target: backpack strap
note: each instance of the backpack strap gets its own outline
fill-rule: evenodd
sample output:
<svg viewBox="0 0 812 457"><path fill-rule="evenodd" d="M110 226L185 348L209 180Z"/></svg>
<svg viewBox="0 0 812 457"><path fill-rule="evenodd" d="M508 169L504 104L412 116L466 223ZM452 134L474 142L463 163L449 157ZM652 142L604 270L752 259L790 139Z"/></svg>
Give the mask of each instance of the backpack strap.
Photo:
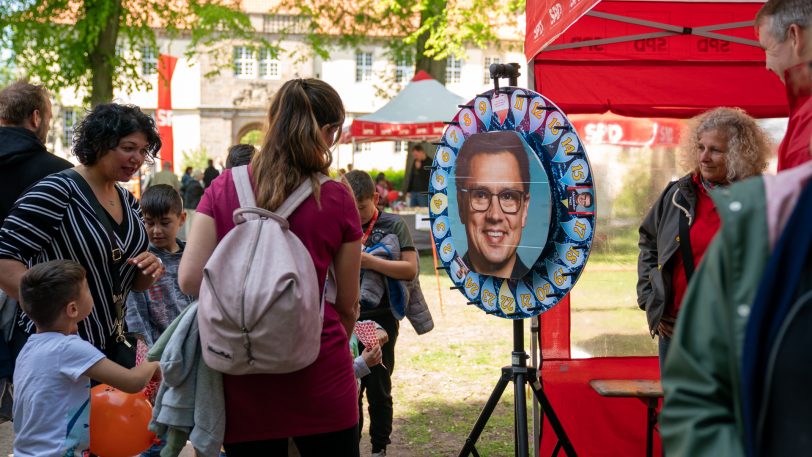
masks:
<svg viewBox="0 0 812 457"><path fill-rule="evenodd" d="M695 265L690 238L690 221L684 211L679 210L678 232L679 234L679 247L683 260L684 271L686 276L686 280L688 283L691 279L695 269ZM679 195L688 206L687 200L678 192Z"/></svg>
<svg viewBox="0 0 812 457"><path fill-rule="evenodd" d="M232 168L232 175L234 179L234 183L237 191L241 208L250 207L256 207L256 202L254 193L248 172L248 165L244 165Z"/></svg>
<svg viewBox="0 0 812 457"><path fill-rule="evenodd" d="M312 193L312 188L310 180L306 178L280 206L275 212L278 215L286 219L291 215L296 208L308 198L309 198ZM331 179L323 174L319 173L317 176L320 184L323 184Z"/></svg>
<svg viewBox="0 0 812 457"><path fill-rule="evenodd" d="M294 210L312 194L312 186L310 180L306 178L297 188L282 204L274 213L286 219L287 219ZM323 317L323 304L325 300L335 304L337 292L336 280L335 279L334 265L331 263L328 268L322 299L322 319ZM322 185L332 179L320 172L317 176L319 181Z"/></svg>
<svg viewBox="0 0 812 457"><path fill-rule="evenodd" d="M256 207L256 202L248 171L248 165L232 168L232 174L238 195L241 208L252 207ZM285 219L302 203L312 194L312 188L310 180L306 179L297 188L282 204L275 213ZM337 291L333 264L329 265L324 291L323 298L333 303L335 302ZM318 178L321 185L332 179L319 172Z"/></svg>

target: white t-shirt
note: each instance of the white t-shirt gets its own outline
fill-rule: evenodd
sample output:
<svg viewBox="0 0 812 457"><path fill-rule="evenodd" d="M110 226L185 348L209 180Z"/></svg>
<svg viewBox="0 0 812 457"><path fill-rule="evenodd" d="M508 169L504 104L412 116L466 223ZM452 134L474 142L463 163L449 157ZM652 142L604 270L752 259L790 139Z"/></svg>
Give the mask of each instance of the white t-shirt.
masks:
<svg viewBox="0 0 812 457"><path fill-rule="evenodd" d="M13 380L14 386L13 422L15 435L14 448L14 457L51 457L80 456L89 448L90 390L90 379L83 375L89 368L105 357L99 350L76 335L67 336L56 331L32 335L24 346L17 359Z"/></svg>

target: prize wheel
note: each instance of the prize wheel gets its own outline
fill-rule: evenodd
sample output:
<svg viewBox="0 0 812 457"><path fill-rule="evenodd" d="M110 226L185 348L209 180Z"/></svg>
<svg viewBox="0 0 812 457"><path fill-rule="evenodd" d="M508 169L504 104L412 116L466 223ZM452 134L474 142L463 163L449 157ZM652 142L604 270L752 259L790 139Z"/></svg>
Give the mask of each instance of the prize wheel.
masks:
<svg viewBox="0 0 812 457"><path fill-rule="evenodd" d="M515 87L504 87L479 95L461 108L447 127L436 150L430 184L430 216L433 239L443 267L457 287L470 302L488 314L510 319L521 319L536 316L552 307L571 290L584 268L593 240L596 201L590 165L583 144L566 116L555 104L539 93Z"/></svg>

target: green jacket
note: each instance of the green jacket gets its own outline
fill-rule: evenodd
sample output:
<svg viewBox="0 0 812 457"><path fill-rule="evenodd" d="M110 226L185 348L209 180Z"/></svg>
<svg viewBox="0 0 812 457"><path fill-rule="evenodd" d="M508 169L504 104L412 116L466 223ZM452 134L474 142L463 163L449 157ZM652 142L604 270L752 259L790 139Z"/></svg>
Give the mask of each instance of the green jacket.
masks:
<svg viewBox="0 0 812 457"><path fill-rule="evenodd" d="M711 193L723 224L708 249L686 293L666 362L663 381L665 397L661 418L661 431L664 447L669 457L744 456L740 362L747 317L770 253L766 212L766 199L763 177L749 179Z"/></svg>

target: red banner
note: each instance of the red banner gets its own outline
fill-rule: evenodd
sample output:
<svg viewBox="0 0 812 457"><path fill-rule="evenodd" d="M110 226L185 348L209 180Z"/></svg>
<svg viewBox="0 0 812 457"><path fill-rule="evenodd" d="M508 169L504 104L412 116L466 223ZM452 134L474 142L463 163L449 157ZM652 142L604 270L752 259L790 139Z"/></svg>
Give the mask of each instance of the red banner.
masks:
<svg viewBox="0 0 812 457"><path fill-rule="evenodd" d="M633 118L623 117L606 114L600 116L575 114L569 117L584 144L593 145L602 144L624 146L648 147L665 146L675 146L679 145L682 124L679 120L671 119L643 118Z"/></svg>
<svg viewBox="0 0 812 457"><path fill-rule="evenodd" d="M162 143L162 147L160 155L162 162L168 162L174 167L173 135L172 116L171 82L178 58L170 55L160 54L158 61L158 102L155 117Z"/></svg>
<svg viewBox="0 0 812 457"><path fill-rule="evenodd" d="M359 143L377 141L433 141L441 138L445 128L445 124L438 122L401 124L395 123L385 123L368 121L364 121L356 119L344 133L341 139L341 143L348 143L354 141Z"/></svg>

